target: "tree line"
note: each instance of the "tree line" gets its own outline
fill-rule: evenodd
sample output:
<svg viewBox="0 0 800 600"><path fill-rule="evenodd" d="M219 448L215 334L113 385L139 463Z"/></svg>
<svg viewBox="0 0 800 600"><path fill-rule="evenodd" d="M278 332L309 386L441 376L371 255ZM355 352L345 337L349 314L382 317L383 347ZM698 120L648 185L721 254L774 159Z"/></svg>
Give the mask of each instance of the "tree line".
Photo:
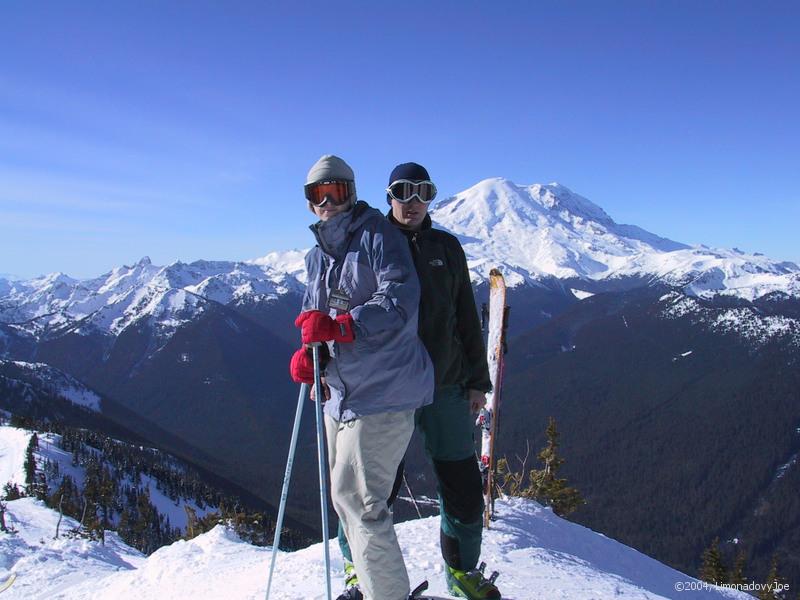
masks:
<svg viewBox="0 0 800 600"><path fill-rule="evenodd" d="M0 498L10 501L27 496L36 498L52 509L77 521L77 526L64 531L60 530L61 518L54 535L79 536L105 543L105 531L114 530L125 543L147 554L180 539L190 539L221 524L231 527L243 540L256 545L266 545L273 541L275 518L264 512L245 509L239 499L204 482L195 470L175 458L155 449L128 443L91 431L12 414L9 422L10 426L33 431L26 451L24 489L9 482L3 486ZM178 527L159 511L152 497L156 490L177 506L183 503L187 518L187 528ZM41 450L42 434L49 433L46 439L59 449L71 455L71 473L66 473L58 461L52 460ZM282 536L286 548L295 548L307 541L301 534L287 529ZM0 527L6 528L3 518L4 504L0 509Z"/></svg>

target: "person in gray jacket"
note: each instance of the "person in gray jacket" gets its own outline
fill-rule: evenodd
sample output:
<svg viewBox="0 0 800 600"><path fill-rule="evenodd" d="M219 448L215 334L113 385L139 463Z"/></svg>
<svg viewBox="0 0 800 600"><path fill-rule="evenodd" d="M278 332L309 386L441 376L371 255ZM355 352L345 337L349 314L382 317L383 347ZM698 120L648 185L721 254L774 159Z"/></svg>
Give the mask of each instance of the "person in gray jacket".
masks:
<svg viewBox="0 0 800 600"><path fill-rule="evenodd" d="M353 170L339 157L325 154L310 169L305 187L306 200L319 221L310 227L318 243L306 256L307 284L301 313L296 321L304 347L294 354L289 368L295 381L310 383L314 374L308 344L325 341L328 354L325 367L326 399L324 411L333 505L346 532L363 596L370 600L405 600L409 593L409 582L388 504L398 467L413 432L415 410L432 402L434 383L433 365L417 333L420 286L408 245L402 234L377 210L356 199Z"/></svg>

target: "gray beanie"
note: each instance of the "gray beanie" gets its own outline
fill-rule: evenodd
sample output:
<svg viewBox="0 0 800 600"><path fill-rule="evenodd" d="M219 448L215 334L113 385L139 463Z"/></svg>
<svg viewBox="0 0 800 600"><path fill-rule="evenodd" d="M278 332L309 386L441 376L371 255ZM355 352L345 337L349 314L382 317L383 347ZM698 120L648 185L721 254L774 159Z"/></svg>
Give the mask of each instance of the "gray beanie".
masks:
<svg viewBox="0 0 800 600"><path fill-rule="evenodd" d="M327 154L321 157L311 168L308 173L306 181L306 185L320 181L331 180L341 180L354 181L354 173L350 166L342 159L334 155Z"/></svg>
<svg viewBox="0 0 800 600"><path fill-rule="evenodd" d="M320 181L333 180L345 180L350 182L349 188L350 192L349 199L349 207L354 206L357 198L353 170L344 160L334 155L327 154L322 156L311 168L307 175L306 186ZM313 207L309 201L309 208L313 213Z"/></svg>

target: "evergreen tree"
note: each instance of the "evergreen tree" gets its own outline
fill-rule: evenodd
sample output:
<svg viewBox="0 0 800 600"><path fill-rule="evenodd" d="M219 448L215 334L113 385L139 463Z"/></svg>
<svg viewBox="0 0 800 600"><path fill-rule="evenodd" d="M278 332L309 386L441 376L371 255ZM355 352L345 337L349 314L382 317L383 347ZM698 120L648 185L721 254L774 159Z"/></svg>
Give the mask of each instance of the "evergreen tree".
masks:
<svg viewBox="0 0 800 600"><path fill-rule="evenodd" d="M84 499L86 503L86 514L84 524L87 531L92 539L100 539L103 537L102 528L102 524L97 514L97 510L100 505L101 491L101 473L100 466L97 460L92 457L86 466L83 494Z"/></svg>
<svg viewBox="0 0 800 600"><path fill-rule="evenodd" d="M47 501L48 506L55 508L60 508L63 513L76 519L80 518L80 514L82 509L82 504L80 491L70 475L64 475L59 485L56 489L49 497Z"/></svg>
<svg viewBox="0 0 800 600"><path fill-rule="evenodd" d="M137 501L136 508L138 517L133 524L134 539L136 543L136 547L146 554L152 553L162 545L161 534L161 529L157 511L150 501L150 496L149 487L144 487L137 497Z"/></svg>
<svg viewBox="0 0 800 600"><path fill-rule="evenodd" d="M8 482L4 485L3 491L4 499L9 501L18 499L22 497L23 495L16 483Z"/></svg>
<svg viewBox="0 0 800 600"><path fill-rule="evenodd" d="M111 527L110 515L116 498L116 485L108 467L103 467L100 474L97 491L98 506L100 507L102 518L100 525L100 538L104 545L105 537L104 532Z"/></svg>
<svg viewBox="0 0 800 600"><path fill-rule="evenodd" d="M746 556L743 550L741 548L737 550L733 569L730 574L729 583L739 585L745 585L747 582L744 572L746 567Z"/></svg>
<svg viewBox="0 0 800 600"><path fill-rule="evenodd" d="M36 483L36 462L34 453L38 448L38 436L34 433L31 437L26 452L26 457L24 462L25 480L26 485L30 486Z"/></svg>
<svg viewBox="0 0 800 600"><path fill-rule="evenodd" d="M783 599L787 598L786 581L779 573L778 566L778 559L777 555L773 555L771 562L770 570L765 582L765 589L759 592L758 596L759 600L768 600Z"/></svg>
<svg viewBox="0 0 800 600"><path fill-rule="evenodd" d="M546 431L547 443L537 456L544 465L543 469L530 471L530 480L534 499L547 506L551 506L556 514L560 516L568 515L585 503L579 491L575 488L567 486L566 479L556 477L565 460L558 455L559 435L554 417L550 417L548 426Z"/></svg>
<svg viewBox="0 0 800 600"><path fill-rule="evenodd" d="M719 538L714 538L710 546L702 553L702 565L699 574L699 578L704 581L715 584L725 583L727 580L727 574L726 569L723 563L719 549Z"/></svg>

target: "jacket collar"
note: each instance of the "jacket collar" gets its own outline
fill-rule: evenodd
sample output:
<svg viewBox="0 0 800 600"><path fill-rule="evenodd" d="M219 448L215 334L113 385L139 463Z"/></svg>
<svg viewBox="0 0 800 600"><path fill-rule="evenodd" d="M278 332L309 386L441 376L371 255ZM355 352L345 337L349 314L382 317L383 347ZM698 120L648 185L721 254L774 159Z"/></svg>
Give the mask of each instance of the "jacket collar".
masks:
<svg viewBox="0 0 800 600"><path fill-rule="evenodd" d="M420 232L424 232L428 230L432 229L432 220L429 214L426 214L419 230L413 230L405 228L395 219L390 208L387 214L388 220L407 236L410 237L415 233Z"/></svg>
<svg viewBox="0 0 800 600"><path fill-rule="evenodd" d="M354 232L368 216L369 205L365 202L359 200L351 210L338 214L326 221L319 221L309 227L314 235L318 244L323 251L336 259L340 259L344 255Z"/></svg>

